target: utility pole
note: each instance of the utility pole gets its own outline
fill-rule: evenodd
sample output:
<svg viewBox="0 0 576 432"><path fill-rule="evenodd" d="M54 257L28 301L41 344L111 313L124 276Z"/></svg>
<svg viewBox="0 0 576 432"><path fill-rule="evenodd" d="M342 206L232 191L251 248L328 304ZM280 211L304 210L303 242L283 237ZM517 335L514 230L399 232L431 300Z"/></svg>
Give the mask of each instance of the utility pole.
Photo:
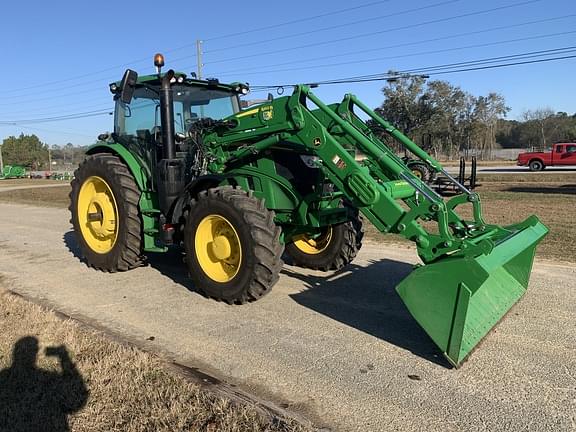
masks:
<svg viewBox="0 0 576 432"><path fill-rule="evenodd" d="M202 57L203 53L202 48L203 41L198 39L196 41L197 67L197 78L202 80L203 76L203 62Z"/></svg>
<svg viewBox="0 0 576 432"><path fill-rule="evenodd" d="M2 175L4 168L2 153L2 146L0 146L0 175Z"/></svg>
<svg viewBox="0 0 576 432"><path fill-rule="evenodd" d="M49 164L48 171L51 172L52 166L51 155L51 151L49 147L48 150L48 156Z"/></svg>

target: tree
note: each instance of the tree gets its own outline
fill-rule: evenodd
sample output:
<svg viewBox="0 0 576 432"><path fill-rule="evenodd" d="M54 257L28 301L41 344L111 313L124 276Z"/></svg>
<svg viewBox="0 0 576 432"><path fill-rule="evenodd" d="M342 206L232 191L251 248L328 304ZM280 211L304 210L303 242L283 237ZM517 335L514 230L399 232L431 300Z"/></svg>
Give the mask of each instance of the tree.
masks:
<svg viewBox="0 0 576 432"><path fill-rule="evenodd" d="M532 110L527 110L523 112L522 116L533 135L527 141L536 143L540 148L546 148L547 144L546 136L550 125L550 120L554 115L554 111L548 107L543 108L539 108Z"/></svg>
<svg viewBox="0 0 576 432"><path fill-rule="evenodd" d="M479 149L482 158L492 158L492 152L496 145L496 129L498 125L498 120L505 117L510 108L506 106L505 101L503 96L497 93L489 93L487 97L481 96L477 98L473 116L477 124L477 128L480 134L477 138L479 143Z"/></svg>
<svg viewBox="0 0 576 432"><path fill-rule="evenodd" d="M30 169L38 169L43 165L47 164L48 158L48 146L40 141L36 135L26 135L22 134L18 137L10 136L3 140L2 148L4 164L21 165Z"/></svg>
<svg viewBox="0 0 576 432"><path fill-rule="evenodd" d="M509 110L502 95L493 92L485 96L476 97L446 81L426 81L423 77L406 75L390 80L382 90L385 100L376 111L418 143L418 136L421 144L428 140L423 137L430 137L430 148L425 149L434 153L442 152L450 158L455 156L462 150L479 149L482 156L490 156L496 144L496 135L499 124L498 120L506 116ZM377 135L382 136L376 125L368 123Z"/></svg>

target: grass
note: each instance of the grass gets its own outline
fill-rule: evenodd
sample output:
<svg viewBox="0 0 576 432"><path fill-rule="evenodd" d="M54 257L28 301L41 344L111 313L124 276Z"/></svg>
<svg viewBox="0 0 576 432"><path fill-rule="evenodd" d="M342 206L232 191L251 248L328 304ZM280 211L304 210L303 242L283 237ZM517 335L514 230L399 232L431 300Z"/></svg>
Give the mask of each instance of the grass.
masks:
<svg viewBox="0 0 576 432"><path fill-rule="evenodd" d="M70 191L70 187L69 184L62 184L62 187L55 187L45 188L41 187L35 188L4 191L3 192L0 186L0 202L14 202L38 206L62 208L67 208L69 203L68 195Z"/></svg>
<svg viewBox="0 0 576 432"><path fill-rule="evenodd" d="M569 172L567 173L548 171L534 173L528 172L520 174L512 173L513 174L497 173L478 173L477 179L479 184L490 183L532 183L567 183L576 184L576 172Z"/></svg>
<svg viewBox="0 0 576 432"><path fill-rule="evenodd" d="M544 224L548 226L550 232L544 239L537 249L537 257L546 259L570 262L576 262L576 224L572 223L574 209L576 209L576 182L570 183L501 183L485 183L477 190L482 199L484 219L489 223L507 225L522 221L532 214L536 214ZM366 235L369 240L390 243L395 243L409 247L413 244L399 235L384 235L377 231L371 224L367 223ZM471 217L471 212L464 208L460 215L467 218Z"/></svg>
<svg viewBox="0 0 576 432"><path fill-rule="evenodd" d="M273 421L260 415L253 407L220 398L192 383L179 374L166 369L162 360L151 354L114 342L97 332L81 327L73 320L63 320L54 313L0 289L0 429L14 431L43 430L64 430L94 432L179 431L233 432L246 431L293 432L309 430L291 421Z"/></svg>
<svg viewBox="0 0 576 432"><path fill-rule="evenodd" d="M0 181L0 188L4 187L19 186L37 185L54 184L61 184L65 185L70 183L70 181L66 181L45 179L4 179Z"/></svg>
<svg viewBox="0 0 576 432"><path fill-rule="evenodd" d="M572 223L574 209L576 209L576 175L559 173L546 176L518 176L521 181L517 181L514 175L501 175L492 181L483 181L477 190L481 195L486 222L504 225L520 222L534 213L549 227L550 232L537 249L537 257L548 259L576 262L576 224ZM0 192L0 201L7 201L51 207L68 207L69 185L61 188L37 188L5 192ZM370 224L366 222L366 239L373 241L391 243L410 247L412 243L397 235L383 235ZM464 210L461 215L469 217ZM553 177L553 181L546 181L549 177Z"/></svg>

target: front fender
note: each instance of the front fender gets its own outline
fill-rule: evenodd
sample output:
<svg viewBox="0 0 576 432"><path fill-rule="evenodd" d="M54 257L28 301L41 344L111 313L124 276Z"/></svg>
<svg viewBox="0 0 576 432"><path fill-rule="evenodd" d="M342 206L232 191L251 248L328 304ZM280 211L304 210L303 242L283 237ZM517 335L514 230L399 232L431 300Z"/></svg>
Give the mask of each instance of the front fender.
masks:
<svg viewBox="0 0 576 432"><path fill-rule="evenodd" d="M150 190L151 182L151 176L148 165L138 156L131 152L123 145L116 143L98 143L88 148L86 152L87 155L91 155L99 153L110 153L116 155L125 163L132 174L140 190L143 191Z"/></svg>

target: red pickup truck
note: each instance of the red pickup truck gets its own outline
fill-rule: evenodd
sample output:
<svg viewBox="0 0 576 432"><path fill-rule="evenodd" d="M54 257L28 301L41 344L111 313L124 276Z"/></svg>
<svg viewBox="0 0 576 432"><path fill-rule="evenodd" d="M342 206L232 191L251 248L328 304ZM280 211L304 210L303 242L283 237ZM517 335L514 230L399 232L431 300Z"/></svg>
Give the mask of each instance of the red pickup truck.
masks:
<svg viewBox="0 0 576 432"><path fill-rule="evenodd" d="M576 143L558 143L553 145L552 150L547 152L532 152L520 153L518 156L517 165L522 166L528 166L531 171L538 171L542 170L547 166L557 166L576 165Z"/></svg>

